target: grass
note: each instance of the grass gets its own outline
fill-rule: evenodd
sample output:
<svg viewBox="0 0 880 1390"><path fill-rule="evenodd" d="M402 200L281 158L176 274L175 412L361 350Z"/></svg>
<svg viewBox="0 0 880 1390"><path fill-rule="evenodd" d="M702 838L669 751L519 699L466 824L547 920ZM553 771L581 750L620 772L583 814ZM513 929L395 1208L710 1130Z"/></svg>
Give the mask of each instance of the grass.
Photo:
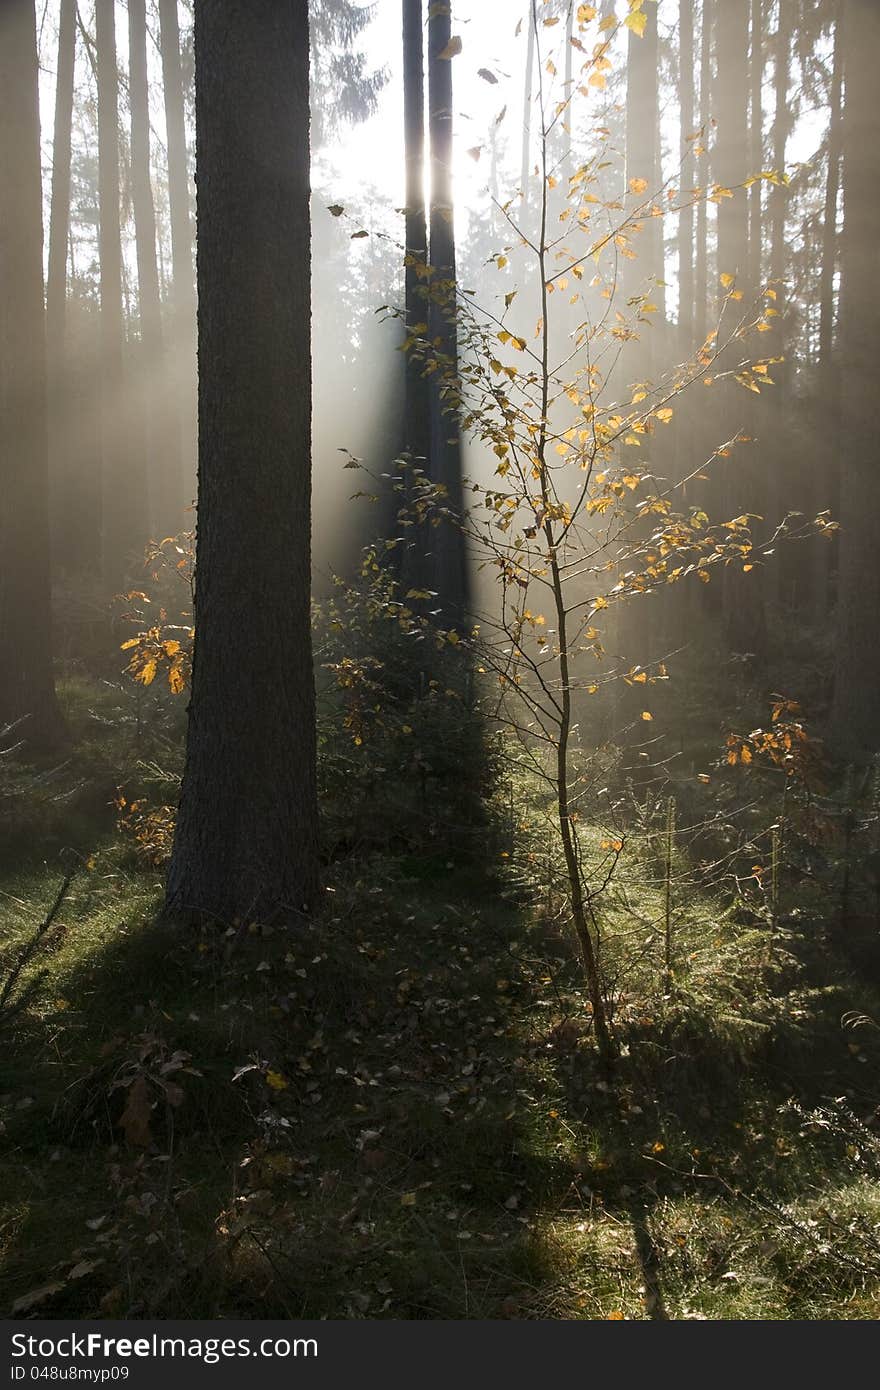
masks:
<svg viewBox="0 0 880 1390"><path fill-rule="evenodd" d="M675 923L682 961L672 996L664 993L656 941L617 982L616 1023L622 1054L613 1087L598 1068L576 960L552 895L528 886L542 855L531 830L499 852L481 829L481 857L441 843L374 848L336 857L328 867L326 907L307 928L270 933L258 926L184 934L157 923L161 874L140 866L115 832L112 793L169 765L161 727L145 731L119 692L76 684L66 692L77 742L63 769L7 771L7 816L29 836L10 837L0 873L0 923L7 959L49 907L67 865L78 869L40 961L46 974L32 1003L0 1029L0 1101L5 1141L0 1180L1 1307L19 1316L488 1318L875 1319L880 1313L880 1153L875 1122L880 1031L840 1027L848 1009L880 1019L880 1001L848 961L814 903L787 914L771 950L760 914L742 914L683 870ZM663 906L657 867L635 841L627 849L604 923L611 953L654 931ZM587 822L583 839L596 853L606 830Z"/></svg>

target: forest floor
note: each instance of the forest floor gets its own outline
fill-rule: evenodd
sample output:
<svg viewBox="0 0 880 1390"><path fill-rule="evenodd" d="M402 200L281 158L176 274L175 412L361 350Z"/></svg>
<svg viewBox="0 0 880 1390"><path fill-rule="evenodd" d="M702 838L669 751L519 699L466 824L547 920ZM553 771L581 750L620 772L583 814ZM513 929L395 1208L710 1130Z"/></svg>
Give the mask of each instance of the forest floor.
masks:
<svg viewBox="0 0 880 1390"><path fill-rule="evenodd" d="M5 973L52 903L68 867L77 868L51 933L22 978L40 980L26 1006L16 1010L17 986L0 1007L0 1085L4 1149L0 1174L1 1307L15 1317L103 1317L869 1319L880 1317L880 1141L876 1122L880 1029L840 1027L850 1010L880 1021L880 994L864 985L865 968L812 908L788 912L773 941L696 891L679 911L679 936L690 962L675 991L621 989L615 1018L622 1057L610 1079L598 1068L574 950L555 913L526 899L511 873L508 855L450 857L448 850L395 849L338 857L327 868L326 909L310 924L275 932L247 924L189 933L158 923L161 872L139 866L114 826L113 793L121 777L117 735L95 718L96 692L67 692L77 748L61 769L5 786L7 838L0 867L0 925ZM628 907L653 916L633 871Z"/></svg>

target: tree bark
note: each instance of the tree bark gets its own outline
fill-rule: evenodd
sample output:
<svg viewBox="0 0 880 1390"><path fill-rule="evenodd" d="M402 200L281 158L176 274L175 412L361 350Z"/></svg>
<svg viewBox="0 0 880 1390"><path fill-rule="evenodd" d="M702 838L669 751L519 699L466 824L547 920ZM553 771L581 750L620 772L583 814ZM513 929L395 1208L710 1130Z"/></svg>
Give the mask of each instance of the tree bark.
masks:
<svg viewBox="0 0 880 1390"><path fill-rule="evenodd" d="M682 203L688 198L695 181L693 141L695 119L694 82L694 13L692 0L679 0L679 54L680 146ZM680 211L678 230L679 329L680 351L684 357L694 350L694 208L691 204Z"/></svg>
<svg viewBox="0 0 880 1390"><path fill-rule="evenodd" d="M190 209L190 180L187 150L184 94L181 68L178 0L159 0L160 38L165 113L172 253L171 330L166 347L176 365L178 426L179 500L182 507L192 501L197 442L195 362L196 308L193 263L193 230Z"/></svg>
<svg viewBox="0 0 880 1390"><path fill-rule="evenodd" d="M306 0L195 0L196 136L199 330L199 502L195 605L196 634L185 773L167 891L170 914L243 922L295 916L315 905L318 883L314 692L310 626L310 434L311 420L308 13Z"/></svg>
<svg viewBox="0 0 880 1390"><path fill-rule="evenodd" d="M425 145L423 16L421 0L403 0L403 64L406 195L405 234L405 323L407 340L425 336L428 316L427 282L425 276L427 261L427 228L424 191ZM416 354L407 353L405 391L405 446L413 470L427 471L430 445L430 391L423 363ZM404 587L422 589L429 581L425 552L426 537L424 524L413 524L411 515L406 532L408 539L401 570ZM412 504L416 491L411 478L406 491L407 502Z"/></svg>
<svg viewBox="0 0 880 1390"><path fill-rule="evenodd" d="M135 226L140 337L138 381L138 399L147 488L150 498L149 517L154 530L166 535L176 518L177 468L161 423L165 405L162 380L163 339L156 243L156 221L151 178L148 73L145 0L128 0L129 40L129 100L131 116L131 191ZM169 457L174 468L169 478Z"/></svg>
<svg viewBox="0 0 880 1390"><path fill-rule="evenodd" d="M839 596L837 612L837 657L831 729L839 751L859 761L880 748L876 695L880 684L880 644L877 640L877 614L880 609L880 577L873 526L880 511L880 455L876 422L876 351L880 330L880 245L876 223L876 191L880 184L880 116L876 88L876 56L880 49L880 10L872 0L845 0L843 33L845 90L843 145L844 227L841 260L840 340L842 437L845 441L845 460L842 473Z"/></svg>
<svg viewBox="0 0 880 1390"><path fill-rule="evenodd" d="M697 205L694 294L694 328L697 344L703 344L708 330L708 223L705 193L708 181L708 149L712 100L712 0L703 0L702 7L700 54L700 152L697 158L697 182L703 193Z"/></svg>
<svg viewBox="0 0 880 1390"><path fill-rule="evenodd" d="M430 329L441 365L431 378L430 480L446 489L445 505L450 515L435 529L435 586L444 623L451 628L462 628L467 603L468 589L464 539L460 524L463 508L459 411L455 241L452 185L453 123L452 60L441 57L451 39L451 5L445 0L436 0L431 4L428 27L429 121L431 173L430 235L430 261L433 272Z"/></svg>
<svg viewBox="0 0 880 1390"><path fill-rule="evenodd" d="M125 341L120 212L120 169L118 131L118 78L114 0L95 0L97 67L99 159L99 242L101 326L101 420L103 512L103 575L106 586L118 589L140 557L147 538L142 459L131 447L131 410L125 387Z"/></svg>
<svg viewBox="0 0 880 1390"><path fill-rule="evenodd" d="M71 175L71 146L76 34L76 0L60 0L52 160L52 182L46 304L49 425L50 518L54 556L62 568L69 568L72 557L69 517L72 487L70 452L66 442L69 425L66 418L70 403L66 325L68 240L70 224Z"/></svg>
<svg viewBox="0 0 880 1390"><path fill-rule="evenodd" d="M836 313L835 276L839 262L838 247L838 212L842 142L843 27L841 0L835 0L832 11L834 20L832 77L831 82L828 145L828 160L823 217L819 344L821 392L825 404L826 434L825 467L818 471L818 510L829 509L835 519L839 516L841 475L840 456L835 442L840 438L840 386L838 352L835 337ZM838 564L839 544L837 537L817 547L816 566L816 620L825 623Z"/></svg>
<svg viewBox="0 0 880 1390"><path fill-rule="evenodd" d="M46 344L42 254L43 246L41 163L35 11L33 0L7 0L0 15L0 731L20 720L12 736L36 747L51 747L63 738L63 727L55 696L51 659L51 598L49 545Z"/></svg>

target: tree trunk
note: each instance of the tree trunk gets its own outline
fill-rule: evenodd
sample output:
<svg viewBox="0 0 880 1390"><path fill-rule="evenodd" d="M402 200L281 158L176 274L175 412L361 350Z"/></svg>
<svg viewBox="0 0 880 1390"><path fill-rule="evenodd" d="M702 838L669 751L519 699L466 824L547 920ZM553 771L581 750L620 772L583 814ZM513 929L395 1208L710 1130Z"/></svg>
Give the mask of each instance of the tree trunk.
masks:
<svg viewBox="0 0 880 1390"><path fill-rule="evenodd" d="M836 745L846 755L859 761L880 748L877 701L880 684L880 644L877 640L877 615L880 610L880 570L873 527L880 512L880 456L876 420L876 349L880 333L880 245L876 223L876 192L880 184L880 116L876 88L876 56L880 49L880 8L871 0L845 0L843 33L845 89L843 140L844 228L841 259L840 341L842 437L845 441L845 465L842 472L839 595L837 614L837 655L832 724Z"/></svg>
<svg viewBox="0 0 880 1390"><path fill-rule="evenodd" d="M429 126L431 167L430 260L433 271L430 328L441 366L431 378L430 480L446 489L445 505L450 515L435 530L436 584L444 624L455 629L463 625L468 593L464 539L460 523L463 507L460 443L455 249L452 184L452 60L438 56L448 48L451 35L451 5L445 0L436 0L431 4L428 29L429 73Z"/></svg>
<svg viewBox="0 0 880 1390"><path fill-rule="evenodd" d="M749 144L749 7L745 4L720 3L716 15L716 38L718 69L717 136L714 159L713 180L734 193L718 202L717 231L718 310L725 309L720 336L727 337L740 318L749 314L755 290L749 282L749 205L746 191L733 188L748 176ZM746 603L742 586L749 581L737 569L724 568L721 582L724 622L728 641L735 651L755 653L763 646L763 603L759 587L753 583ZM752 444L743 443L734 448L735 467L720 459L712 494L716 520L726 520L729 515L754 510L758 480ZM751 435L752 413L746 390L731 380L720 384L719 444L740 434ZM737 337L725 355L724 365L728 370L748 351ZM736 289L744 298L723 303L727 293L721 276L736 276Z"/></svg>
<svg viewBox="0 0 880 1390"><path fill-rule="evenodd" d="M407 340L425 336L428 316L427 284L425 274L427 259L427 233L424 191L425 126L424 111L424 50L422 0L403 0L403 62L406 189L405 240L405 312ZM405 447L414 470L427 470L430 444L430 393L423 362L408 352L406 364L405 395ZM426 538L424 525L410 525L407 529L408 542L401 569L404 587L422 589L429 581L425 558ZM407 491L407 501L411 503L416 492L411 479Z"/></svg>
<svg viewBox="0 0 880 1390"><path fill-rule="evenodd" d="M689 199L690 191L696 182L693 156L695 112L694 91L694 33L692 0L679 0L679 62L681 194L681 202ZM680 351L683 357L691 353L694 347L694 208L692 204L683 208L679 216L678 236L679 328Z"/></svg>
<svg viewBox="0 0 880 1390"><path fill-rule="evenodd" d="M67 269L71 189L71 146L76 34L76 0L62 0L60 5L52 161L52 183L46 307L49 425L50 516L52 520L53 553L62 568L69 568L72 556L70 529L70 505L72 500L71 457L66 442L69 424L66 418L70 405L66 327Z"/></svg>
<svg viewBox="0 0 880 1390"><path fill-rule="evenodd" d="M151 179L149 109L145 0L128 0L129 38L129 87L131 119L131 191L135 225L140 335L138 398L147 487L151 502L149 514L153 530L165 535L175 522L179 501L177 460L168 448L167 432L163 428L164 384L161 380L163 345L160 292L156 248L156 222ZM173 468L169 478L169 457Z"/></svg>
<svg viewBox="0 0 880 1390"><path fill-rule="evenodd" d="M838 264L838 211L842 141L842 96L843 62L842 11L840 0L836 0L834 7L834 46L829 115L828 160L823 217L819 344L821 392L825 404L826 432L825 468L818 471L818 510L830 510L834 518L839 517L841 472L840 457L836 442L840 437L840 391L839 366L835 340L836 300L834 282ZM839 544L836 538L817 547L816 566L816 620L824 624L831 600L831 592L837 568Z"/></svg>
<svg viewBox="0 0 880 1390"><path fill-rule="evenodd" d="M700 152L697 158L697 183L703 193L697 205L694 293L694 327L696 343L701 344L705 341L708 329L708 223L705 193L708 181L708 149L712 100L712 0L703 0L702 7L700 58Z"/></svg>
<svg viewBox="0 0 880 1390"><path fill-rule="evenodd" d="M314 692L310 626L310 429L311 425L308 10L306 0L195 0L199 342L199 506L195 608L196 635L186 765L167 893L168 912L185 917L204 914L232 923L295 916L315 904L318 886Z"/></svg>
<svg viewBox="0 0 880 1390"><path fill-rule="evenodd" d="M749 175L757 179L749 191L748 250L747 281L752 293L757 293L761 284L762 248L762 182L758 177L764 167L763 150L763 120L762 97L763 61L763 0L750 0L750 44L749 67L750 74L749 117Z"/></svg>
<svg viewBox="0 0 880 1390"><path fill-rule="evenodd" d="M776 440L769 488L771 524L777 523L790 507L800 508L803 498L791 495L793 481L797 487L800 474L791 466L788 433L787 410L791 369L789 361L783 360L773 367L776 422ZM773 185L768 202L770 256L770 282L778 297L772 306L777 312L770 320L773 330L766 335L765 355L785 358L787 346L785 328L787 295L785 281L787 259L786 228L789 195L785 185ZM780 174L784 171L787 142L791 121L788 99L790 54L792 35L792 0L779 0L777 26L774 42L774 112L772 138L772 165ZM791 604L793 558L784 552L778 555L770 577L770 587L781 605Z"/></svg>
<svg viewBox="0 0 880 1390"><path fill-rule="evenodd" d="M630 30L628 45L626 115L626 179L628 191L634 178L647 180L647 191L636 198L661 200L662 169L661 162L659 103L659 41L656 5L645 6L646 25L641 38ZM640 349L630 354L631 367L638 360L640 376L652 377L655 356L654 340L662 331L666 308L664 283L647 286L647 279L654 276L659 283L664 281L663 218L650 216L643 219L641 232L634 238L632 248L637 254L638 260L624 263L630 267L623 278L630 294L644 292L650 287L649 299L658 305L658 313L652 316L653 327L642 332Z"/></svg>
<svg viewBox="0 0 880 1390"><path fill-rule="evenodd" d="M43 295L41 162L35 15L33 0L7 0L0 15L0 729L23 720L10 737L48 748L61 740L63 727L55 696L51 662L51 604L48 499L48 456L45 317Z"/></svg>
<svg viewBox="0 0 880 1390"><path fill-rule="evenodd" d="M182 507L192 501L197 446L195 360L196 304L193 269L193 232L190 208L190 181L187 151L184 94L181 68L178 0L159 0L160 36L165 111L172 254L171 331L166 346L175 367L179 437L179 500Z"/></svg>
<svg viewBox="0 0 880 1390"><path fill-rule="evenodd" d="M118 80L114 0L95 0L99 151L99 238L101 330L101 420L103 508L103 573L106 586L118 589L136 562L147 538L142 460L132 449L130 400L126 397L124 361L125 346L120 215L120 170L118 132Z"/></svg>
<svg viewBox="0 0 880 1390"><path fill-rule="evenodd" d="M528 200L528 187L531 165L531 128L534 75L535 37L532 16L531 0L528 0L526 17L527 43L524 86L522 132L520 185L524 200Z"/></svg>

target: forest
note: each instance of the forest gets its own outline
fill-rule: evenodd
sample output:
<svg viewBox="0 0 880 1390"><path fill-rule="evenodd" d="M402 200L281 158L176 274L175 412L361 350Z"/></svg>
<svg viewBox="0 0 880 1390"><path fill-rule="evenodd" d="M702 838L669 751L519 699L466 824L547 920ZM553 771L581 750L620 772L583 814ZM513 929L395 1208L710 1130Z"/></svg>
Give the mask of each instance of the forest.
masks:
<svg viewBox="0 0 880 1390"><path fill-rule="evenodd" d="M874 398L879 330L880 2L863 0L0 0L0 1308L13 1319L602 1320L872 1320L880 1317L880 592L880 446Z"/></svg>

